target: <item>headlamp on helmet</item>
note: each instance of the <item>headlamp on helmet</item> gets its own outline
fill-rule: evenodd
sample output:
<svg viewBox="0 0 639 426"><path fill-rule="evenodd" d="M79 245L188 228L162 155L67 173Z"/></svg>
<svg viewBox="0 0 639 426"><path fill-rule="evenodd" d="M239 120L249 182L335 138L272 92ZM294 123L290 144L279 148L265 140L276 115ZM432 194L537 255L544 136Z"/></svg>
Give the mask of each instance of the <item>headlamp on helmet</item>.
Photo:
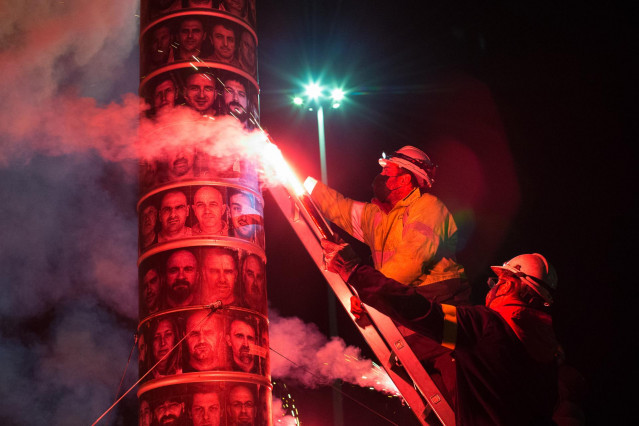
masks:
<svg viewBox="0 0 639 426"><path fill-rule="evenodd" d="M379 160L379 164L384 168L389 162L407 170L415 176L420 186L430 188L435 181L435 172L437 167L424 152L412 146L406 146L388 155L382 152L382 156Z"/></svg>

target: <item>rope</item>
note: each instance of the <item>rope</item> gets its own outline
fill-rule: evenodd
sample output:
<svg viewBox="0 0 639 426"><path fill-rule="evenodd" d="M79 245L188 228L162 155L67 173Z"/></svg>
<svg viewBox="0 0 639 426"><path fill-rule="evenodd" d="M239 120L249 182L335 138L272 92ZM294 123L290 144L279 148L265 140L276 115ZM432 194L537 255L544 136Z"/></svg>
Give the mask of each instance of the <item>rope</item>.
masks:
<svg viewBox="0 0 639 426"><path fill-rule="evenodd" d="M134 342L131 348L127 362L124 370L117 390L115 395L116 399L118 395L119 394L122 387L123 382L129 367L131 359L139 337L137 333L134 333Z"/></svg>
<svg viewBox="0 0 639 426"><path fill-rule="evenodd" d="M95 426L133 390L137 386L182 343L188 337L191 330L196 328L206 320L218 309L223 305L219 301L206 307L211 311L195 325L190 330L186 330L185 335L159 360L142 376L119 398L90 425ZM330 385L330 387L336 390L344 396L370 412L374 414L395 426L399 425L366 405L350 395L344 392L335 385ZM271 347L269 347L270 350L297 367L302 369L313 376L322 379L324 378L303 367ZM119 392L131 359L133 351L137 342L137 333L135 341L130 353L126 368L120 382L116 396Z"/></svg>
<svg viewBox="0 0 639 426"><path fill-rule="evenodd" d="M172 353L174 349L178 347L189 335L190 331L196 328L206 320L211 315L222 306L222 302L218 301L213 304L206 306L211 310L205 317L201 319L199 323L193 326L191 330L187 330L186 331L184 336L159 360L137 381L119 398L98 418L91 425L94 426L116 406L120 403L125 396L129 393L149 374Z"/></svg>

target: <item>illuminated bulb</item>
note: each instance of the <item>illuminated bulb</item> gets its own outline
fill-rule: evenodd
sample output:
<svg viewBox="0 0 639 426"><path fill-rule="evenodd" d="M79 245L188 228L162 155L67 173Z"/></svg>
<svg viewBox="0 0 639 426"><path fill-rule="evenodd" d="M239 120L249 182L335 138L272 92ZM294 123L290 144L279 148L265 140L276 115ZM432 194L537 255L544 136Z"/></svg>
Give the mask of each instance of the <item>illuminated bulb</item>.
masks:
<svg viewBox="0 0 639 426"><path fill-rule="evenodd" d="M333 100L334 101L338 103L343 99L345 95L342 89L336 88L331 91L331 97Z"/></svg>
<svg viewBox="0 0 639 426"><path fill-rule="evenodd" d="M306 86L306 94L312 99L318 99L321 95L323 90L321 86L317 83L310 83L310 84Z"/></svg>
<svg viewBox="0 0 639 426"><path fill-rule="evenodd" d="M301 97L297 96L295 98L294 96L293 103L296 105L302 105L303 103L303 99Z"/></svg>

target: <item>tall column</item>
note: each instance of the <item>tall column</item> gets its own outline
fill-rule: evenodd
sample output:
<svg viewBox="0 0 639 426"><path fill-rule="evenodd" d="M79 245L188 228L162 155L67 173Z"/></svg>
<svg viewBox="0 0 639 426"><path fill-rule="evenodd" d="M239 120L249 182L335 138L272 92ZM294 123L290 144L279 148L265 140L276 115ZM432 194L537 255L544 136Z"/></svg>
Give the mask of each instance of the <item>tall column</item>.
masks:
<svg viewBox="0 0 639 426"><path fill-rule="evenodd" d="M166 143L167 133L175 131L172 120L179 121L183 132L190 132L183 119L187 115L198 127L209 126L212 132L224 121L219 118L232 113L249 131L252 124L243 110L257 119L259 90L257 79L255 17L255 0L234 1L220 0L141 0L140 69L140 94L150 106L141 119L154 124L153 135L145 135L147 140L158 140L156 151L151 149L141 161L139 212L139 367L141 376L147 375L139 387L140 425L146 425L175 419L175 424L270 425L272 388L270 380L262 197L253 165L233 151L233 155L224 155L224 147L233 147L234 140L224 140Z"/></svg>

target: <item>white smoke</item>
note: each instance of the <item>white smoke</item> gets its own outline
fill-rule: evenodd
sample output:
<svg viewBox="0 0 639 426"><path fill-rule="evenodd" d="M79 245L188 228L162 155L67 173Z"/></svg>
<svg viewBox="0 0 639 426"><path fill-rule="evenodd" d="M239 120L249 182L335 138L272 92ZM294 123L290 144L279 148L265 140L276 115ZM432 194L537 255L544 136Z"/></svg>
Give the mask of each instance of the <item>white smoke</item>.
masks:
<svg viewBox="0 0 639 426"><path fill-rule="evenodd" d="M96 140L117 139L117 131L124 128L123 135L129 135L133 117L137 114L137 102L132 95L126 95L122 104L98 105L96 99L108 99L114 87L127 80L136 81L137 70L125 66L125 61L134 50L139 29L136 14L137 2L129 0L96 1L68 0L63 2L43 0L9 0L3 2L0 18L0 62L2 69L0 115L2 119L3 143L0 152L0 165L12 158L29 159L34 152L58 155L90 148L100 134L111 125L113 132Z"/></svg>
<svg viewBox="0 0 639 426"><path fill-rule="evenodd" d="M299 318L283 318L273 309L269 309L269 335L271 351L271 373L273 377L298 382L309 388L315 388L319 386L328 385L337 379L363 387L370 387L382 392L397 395L398 391L388 375L378 366L370 360L362 358L360 349L352 346L347 346L341 338L335 337L329 339L313 324L305 323Z"/></svg>
<svg viewBox="0 0 639 426"><path fill-rule="evenodd" d="M133 341L136 311L136 257L137 221L134 216L136 163L132 162L110 163L100 148L116 144L134 131L139 108L137 96L128 95L111 104L112 93L126 81L137 81L137 65L125 62L134 54L139 29L136 14L137 2L117 0L86 1L4 0L0 10L0 183L0 236L0 267L2 274L0 361L0 422L4 424L91 424L112 402ZM132 384L137 368L131 367L124 386ZM114 413L105 420L115 425L121 414ZM135 404L134 396L125 405Z"/></svg>

